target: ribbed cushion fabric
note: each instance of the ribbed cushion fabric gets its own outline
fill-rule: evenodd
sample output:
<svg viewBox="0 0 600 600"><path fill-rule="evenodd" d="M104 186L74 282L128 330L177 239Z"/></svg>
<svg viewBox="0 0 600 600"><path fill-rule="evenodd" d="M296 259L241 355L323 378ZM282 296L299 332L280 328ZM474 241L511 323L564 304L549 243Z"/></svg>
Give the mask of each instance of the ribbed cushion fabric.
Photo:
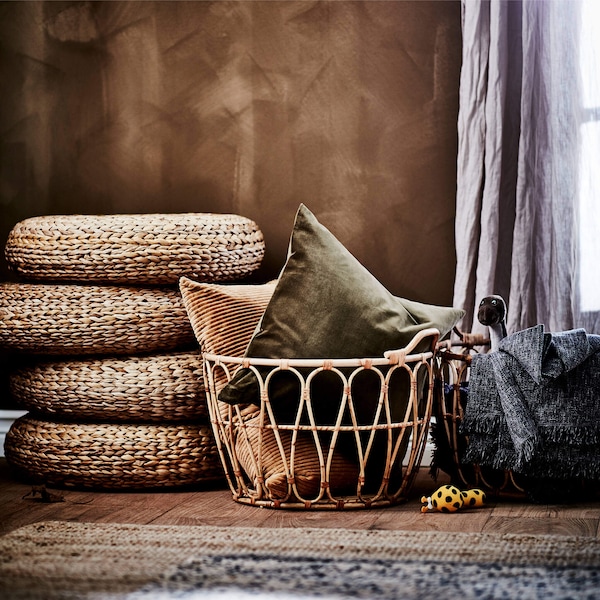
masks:
<svg viewBox="0 0 600 600"><path fill-rule="evenodd" d="M293 462L291 460L292 432L284 430L275 431L268 427L260 427L260 417L254 417L245 423L236 440L235 451L240 464L255 486L259 477L263 478L272 499L284 500L288 494L293 497L296 491L301 499L310 500L318 496L322 482L328 481L334 495L356 491L358 475L358 467L356 463L347 459L338 452L334 453L330 466L330 470L326 473L326 467L328 460L327 445L321 441L315 442L314 437L306 432L300 432L295 443ZM288 483L293 484L296 489L290 489ZM321 452L320 459L318 448Z"/></svg>
<svg viewBox="0 0 600 600"><path fill-rule="evenodd" d="M202 283L183 277L180 281L179 285L184 304L195 336L202 352L234 357L243 355L259 321L275 290L275 282L257 285L225 285ZM223 387L227 382L221 378L217 387Z"/></svg>
<svg viewBox="0 0 600 600"><path fill-rule="evenodd" d="M181 293L194 333L202 351L210 353L231 356L242 356L273 293L275 282L256 285L225 285L200 283L183 276L179 283Z"/></svg>

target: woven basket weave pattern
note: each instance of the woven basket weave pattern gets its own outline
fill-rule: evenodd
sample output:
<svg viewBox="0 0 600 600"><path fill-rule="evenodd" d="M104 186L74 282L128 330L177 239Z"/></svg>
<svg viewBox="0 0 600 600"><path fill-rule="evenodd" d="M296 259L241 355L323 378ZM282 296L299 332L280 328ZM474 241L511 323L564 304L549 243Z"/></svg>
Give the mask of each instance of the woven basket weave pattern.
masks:
<svg viewBox="0 0 600 600"><path fill-rule="evenodd" d="M26 410L73 420L91 421L148 422L208 422L208 412L202 376L202 362L198 351L118 358L113 357L98 359L67 360L55 362L41 362L15 370L10 376L10 392Z"/></svg>
<svg viewBox="0 0 600 600"><path fill-rule="evenodd" d="M256 223L242 216L204 213L180 214L106 215L76 215L33 217L17 224L9 234L5 250L6 259L11 269L22 277L38 280L162 285L176 283L180 277L186 275L197 280L211 282L239 280L246 277L259 267L265 252L263 236Z"/></svg>
<svg viewBox="0 0 600 600"><path fill-rule="evenodd" d="M6 435L5 450L8 462L32 479L58 486L110 489L128 489L181 486L222 479L223 474L213 436L208 426L192 425L92 424L52 422L27 416L18 419Z"/></svg>
<svg viewBox="0 0 600 600"><path fill-rule="evenodd" d="M21 284L0 284L0 346L34 354L70 355L81 354L132 354L156 351L168 351L195 347L193 332L180 296L176 290L163 288L143 288L108 286Z"/></svg>
<svg viewBox="0 0 600 600"><path fill-rule="evenodd" d="M10 464L29 478L57 485L117 489L177 486L223 478L223 471L210 426L197 343L179 291L174 286L183 275L209 283L242 280L258 268L266 251L262 233L255 222L243 216L200 213L181 214L79 215L34 217L18 223L10 233L4 250L9 267L18 275L35 283L0 284L0 347L32 356L10 375L11 394L31 413L13 424L6 438L5 453Z"/></svg>
<svg viewBox="0 0 600 600"><path fill-rule="evenodd" d="M381 359L281 360L239 358L204 354L204 368L208 405L217 444L234 500L242 503L271 508L348 509L390 506L406 500L422 458L426 442L433 399L432 352L410 355L411 351L426 337L431 336L434 346L437 341L438 330L426 330L416 336L407 348ZM261 407L248 415L243 405L228 406L218 400L218 391L224 378L231 379L240 368L251 369L260 388ZM285 423L278 422L269 395L269 383L282 370L297 378L300 391L300 401L295 418ZM319 423L313 405L320 401L313 397L313 380L325 371L339 379L343 393L336 423L332 425ZM368 423L359 423L355 417L362 412L352 398L353 384L366 369L380 381L381 386L373 386L369 405L376 408ZM332 469L337 452L347 455L349 448L341 449L342 439L355 445L350 454L356 456L355 470L337 460L337 467ZM404 398L395 398L402 406L404 420L392 420L396 408L390 404L391 388L404 390ZM353 479L333 481L343 470ZM398 387L399 380L409 384ZM372 479L376 472L380 480ZM346 415L354 415L349 422Z"/></svg>
<svg viewBox="0 0 600 600"><path fill-rule="evenodd" d="M437 389L433 410L436 420L436 444L439 448L441 442L449 449L451 466L448 470L454 484L462 489L479 488L492 495L499 496L525 496L525 491L511 471L488 468L473 464L465 464L462 460L462 453L469 440L459 432L463 418L465 405L461 393L461 384L469 381L470 363L470 355L473 351L473 346L460 348L464 353L454 353L448 342L444 342L440 347L436 357L436 377L438 381ZM481 344L481 340L476 340L476 346ZM445 389L449 389L449 393L445 393Z"/></svg>

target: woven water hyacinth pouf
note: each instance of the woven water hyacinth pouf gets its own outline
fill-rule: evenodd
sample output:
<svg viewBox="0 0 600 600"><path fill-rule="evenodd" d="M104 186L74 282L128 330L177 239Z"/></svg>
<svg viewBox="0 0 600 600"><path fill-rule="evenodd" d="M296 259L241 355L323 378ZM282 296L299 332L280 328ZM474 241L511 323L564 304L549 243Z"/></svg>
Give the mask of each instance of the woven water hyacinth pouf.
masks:
<svg viewBox="0 0 600 600"><path fill-rule="evenodd" d="M223 473L213 435L209 425L92 423L59 422L27 415L14 422L6 436L5 453L9 464L29 480L55 486L97 489L149 489L190 485L222 479Z"/></svg>
<svg viewBox="0 0 600 600"><path fill-rule="evenodd" d="M187 352L166 353L144 356L109 357L76 360L40 361L18 368L10 374L10 390L13 397L27 410L50 417L78 421L163 423L192 422L208 423L208 411L202 375L202 362L198 350Z"/></svg>
<svg viewBox="0 0 600 600"><path fill-rule="evenodd" d="M262 233L254 221L239 215L203 213L178 214L68 215L33 217L18 223L9 234L4 252L10 268L21 277L34 280L128 284L173 285L183 275L206 282L237 281L249 275L259 267L264 255L265 247Z"/></svg>
<svg viewBox="0 0 600 600"><path fill-rule="evenodd" d="M196 346L193 333L179 293L175 289L87 285L62 285L26 283L0 283L0 348L34 354L61 355L137 354L147 352L172 351Z"/></svg>
<svg viewBox="0 0 600 600"><path fill-rule="evenodd" d="M11 375L11 393L30 413L27 420L14 423L8 436L6 455L9 463L32 478L69 485L122 488L189 484L221 476L222 471L208 426L208 416L197 343L176 284L183 274L202 282L238 282L259 268L265 251L262 233L254 221L238 215L188 213L184 214L82 215L36 217L19 222L10 233L4 250L10 269L27 282L0 284L0 347L29 356ZM116 439L138 440L127 444L136 452L123 455ZM52 449L46 436L61 444ZM85 474L93 466L95 474Z"/></svg>

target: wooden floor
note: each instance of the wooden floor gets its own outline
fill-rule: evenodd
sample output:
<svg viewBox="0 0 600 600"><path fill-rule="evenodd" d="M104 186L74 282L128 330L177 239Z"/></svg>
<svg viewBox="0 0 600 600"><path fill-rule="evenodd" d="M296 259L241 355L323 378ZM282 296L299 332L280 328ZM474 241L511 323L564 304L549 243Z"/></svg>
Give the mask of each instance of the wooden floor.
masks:
<svg viewBox="0 0 600 600"><path fill-rule="evenodd" d="M432 481L425 468L421 470L411 494L412 500L402 505L385 509L350 511L286 511L245 506L234 502L229 491L220 487L205 490L140 493L123 492L107 493L50 489L49 492L64 497L62 502L42 502L38 494L31 496L31 486L16 480L4 459L0 459L0 535L27 524L47 520L123 523L269 527L320 527L324 528L422 530L548 534L600 537L600 501L562 506L538 505L510 500L488 502L486 507L452 514L432 513L420 513L421 496L431 494L444 480Z"/></svg>

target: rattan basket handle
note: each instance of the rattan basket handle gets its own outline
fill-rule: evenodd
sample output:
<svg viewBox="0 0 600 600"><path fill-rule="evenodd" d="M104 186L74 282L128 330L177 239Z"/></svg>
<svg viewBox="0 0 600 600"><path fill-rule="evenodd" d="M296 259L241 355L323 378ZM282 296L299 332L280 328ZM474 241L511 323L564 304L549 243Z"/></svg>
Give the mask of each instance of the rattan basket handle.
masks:
<svg viewBox="0 0 600 600"><path fill-rule="evenodd" d="M439 330L435 328L427 328L417 333L409 343L408 345L401 349L391 350L385 352L384 357L389 360L394 361L399 360L403 363L403 359L419 346L424 339L431 337L431 343L430 347L432 352L435 350L440 334Z"/></svg>

